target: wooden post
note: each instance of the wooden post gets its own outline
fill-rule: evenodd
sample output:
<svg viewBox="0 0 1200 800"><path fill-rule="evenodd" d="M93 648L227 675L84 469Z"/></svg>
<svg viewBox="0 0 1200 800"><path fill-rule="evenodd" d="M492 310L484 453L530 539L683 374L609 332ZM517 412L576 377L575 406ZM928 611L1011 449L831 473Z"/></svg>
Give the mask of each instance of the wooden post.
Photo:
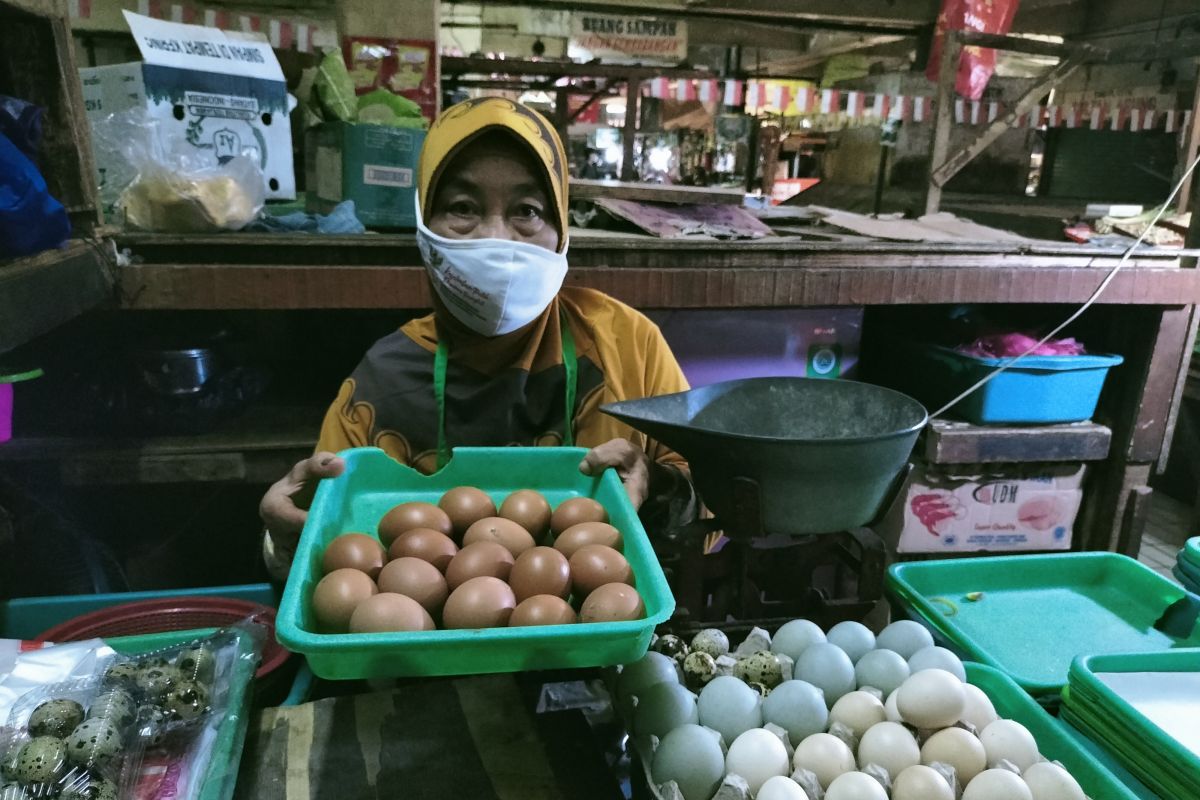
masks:
<svg viewBox="0 0 1200 800"><path fill-rule="evenodd" d="M952 125L956 78L962 50L961 40L957 31L947 31L944 37L934 111L934 124L927 170L924 214L936 213L939 209L942 191L941 186L934 181L934 170L946 161Z"/></svg>
<svg viewBox="0 0 1200 800"><path fill-rule="evenodd" d="M634 162L634 146L639 114L640 82L639 78L630 78L627 83L627 91L626 114L623 132L623 154L621 172L621 181L633 181L637 180Z"/></svg>
<svg viewBox="0 0 1200 800"><path fill-rule="evenodd" d="M570 95L569 88L565 86L557 88L555 96L555 107L554 124L560 139L565 147L567 146L567 132L570 121L569 99Z"/></svg>
<svg viewBox="0 0 1200 800"><path fill-rule="evenodd" d="M1197 84L1193 98L1190 124L1183 134L1182 146L1179 152L1178 168L1175 174L1180 177L1200 151L1200 80ZM1196 177L1197 173L1193 173L1193 179L1184 185L1177 198L1176 211L1181 214L1191 209L1195 211L1191 199L1198 196L1196 186ZM1198 215L1193 212L1190 232L1194 235L1200 235L1197 231L1196 222ZM1189 238L1187 247L1196 247L1197 240Z"/></svg>

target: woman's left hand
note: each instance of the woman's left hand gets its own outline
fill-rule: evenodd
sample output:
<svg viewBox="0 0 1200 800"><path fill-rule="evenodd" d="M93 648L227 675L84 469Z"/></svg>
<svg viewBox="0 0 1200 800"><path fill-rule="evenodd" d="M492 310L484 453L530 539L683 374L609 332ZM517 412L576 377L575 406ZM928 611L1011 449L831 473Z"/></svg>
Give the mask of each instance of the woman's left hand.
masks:
<svg viewBox="0 0 1200 800"><path fill-rule="evenodd" d="M589 451L580 465L580 471L586 475L592 476L601 474L607 468L614 468L624 483L627 492L634 507L639 509L652 492L652 484L658 485L665 476L666 467L650 460L644 450L625 439L616 438L596 447Z"/></svg>

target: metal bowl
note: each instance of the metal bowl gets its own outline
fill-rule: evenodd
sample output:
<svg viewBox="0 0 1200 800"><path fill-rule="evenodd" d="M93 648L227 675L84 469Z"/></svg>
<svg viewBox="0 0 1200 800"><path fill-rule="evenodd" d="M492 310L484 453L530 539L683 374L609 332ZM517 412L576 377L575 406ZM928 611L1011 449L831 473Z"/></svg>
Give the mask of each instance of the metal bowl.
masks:
<svg viewBox="0 0 1200 800"><path fill-rule="evenodd" d="M200 347L196 348L145 350L138 354L138 368L143 382L156 393L176 397L199 394L218 370L218 357L212 349Z"/></svg>

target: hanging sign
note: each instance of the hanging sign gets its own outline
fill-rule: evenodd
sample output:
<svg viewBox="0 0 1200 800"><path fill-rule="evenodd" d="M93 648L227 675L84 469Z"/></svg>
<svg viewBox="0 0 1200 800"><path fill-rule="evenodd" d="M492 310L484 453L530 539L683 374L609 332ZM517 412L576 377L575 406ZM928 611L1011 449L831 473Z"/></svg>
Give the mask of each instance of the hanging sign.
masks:
<svg viewBox="0 0 1200 800"><path fill-rule="evenodd" d="M937 82L946 30L972 30L984 33L1008 34L1020 0L943 0L935 31L926 73L929 80ZM973 100L980 99L995 69L996 54L994 49L974 46L963 47L956 76L955 89L960 96Z"/></svg>
<svg viewBox="0 0 1200 800"><path fill-rule="evenodd" d="M601 14L574 12L571 18L571 34L569 50L570 57L598 58L604 61L621 62L645 62L657 61L675 64L687 58L687 23L681 20L617 14Z"/></svg>

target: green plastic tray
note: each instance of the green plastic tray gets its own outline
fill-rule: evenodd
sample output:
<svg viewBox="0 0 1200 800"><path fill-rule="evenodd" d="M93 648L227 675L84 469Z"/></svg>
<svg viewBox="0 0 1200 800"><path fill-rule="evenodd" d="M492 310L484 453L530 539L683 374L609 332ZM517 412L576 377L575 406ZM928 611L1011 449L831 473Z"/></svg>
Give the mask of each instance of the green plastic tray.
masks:
<svg viewBox="0 0 1200 800"><path fill-rule="evenodd" d="M997 669L981 664L965 662L967 681L985 691L1000 717L1011 719L1025 726L1033 735L1043 756L1062 763L1092 800L1139 800L1139 796L1129 789L1098 760L1072 739L1046 711L1010 678Z"/></svg>
<svg viewBox="0 0 1200 800"><path fill-rule="evenodd" d="M554 668L603 666L634 661L645 653L655 626L671 617L675 603L648 538L615 471L609 470L599 477L584 476L577 468L587 450L576 448L457 448L448 466L430 477L400 464L376 448L354 448L341 453L348 466L342 476L319 484L297 551L276 622L278 641L293 651L305 654L314 675L328 679L491 673ZM623 534L625 552L647 610L644 618L636 621L535 627L372 634L319 634L310 606L311 592L321 575L320 557L329 541L347 531L375 532L379 519L396 504L411 501L436 502L444 492L461 484L482 488L498 503L514 490L530 488L543 493L554 507L571 496L592 496L606 508L612 522Z"/></svg>
<svg viewBox="0 0 1200 800"><path fill-rule="evenodd" d="M1119 781L1135 796L1141 800L1160 800L1159 795L1153 792L1124 767L1108 749L1091 739L1061 716L1054 720L1062 731L1073 741L1098 762L1115 778Z"/></svg>
<svg viewBox="0 0 1200 800"><path fill-rule="evenodd" d="M247 730L253 684L257 661L238 658L229 677L230 691L226 715L218 729L197 800L228 800L233 796ZM213 634L217 629L197 629L188 631L169 632L105 639L114 650L124 655L136 655L178 645ZM235 628L229 631L238 640L239 654L250 652L255 645L251 636Z"/></svg>
<svg viewBox="0 0 1200 800"><path fill-rule="evenodd" d="M1200 650L1176 650L1146 654L1119 654L1082 657L1074 661L1070 670L1070 685L1064 692L1064 710L1102 740L1113 743L1119 758L1132 772L1153 788L1170 796L1200 796L1200 757L1164 731L1100 679L1097 674L1125 672L1200 672Z"/></svg>
<svg viewBox="0 0 1200 800"><path fill-rule="evenodd" d="M1129 557L1111 553L1071 553L1063 554L992 557L892 565L888 577L888 592L903 609L927 625L945 642L969 658L1001 669L1034 696L1059 695L1066 682L1071 662L1078 655L1158 651L1200 645L1200 631L1196 630L1185 640L1174 639L1152 627L1165 609L1186 594L1183 588ZM967 594L982 593L977 601L968 601Z"/></svg>

